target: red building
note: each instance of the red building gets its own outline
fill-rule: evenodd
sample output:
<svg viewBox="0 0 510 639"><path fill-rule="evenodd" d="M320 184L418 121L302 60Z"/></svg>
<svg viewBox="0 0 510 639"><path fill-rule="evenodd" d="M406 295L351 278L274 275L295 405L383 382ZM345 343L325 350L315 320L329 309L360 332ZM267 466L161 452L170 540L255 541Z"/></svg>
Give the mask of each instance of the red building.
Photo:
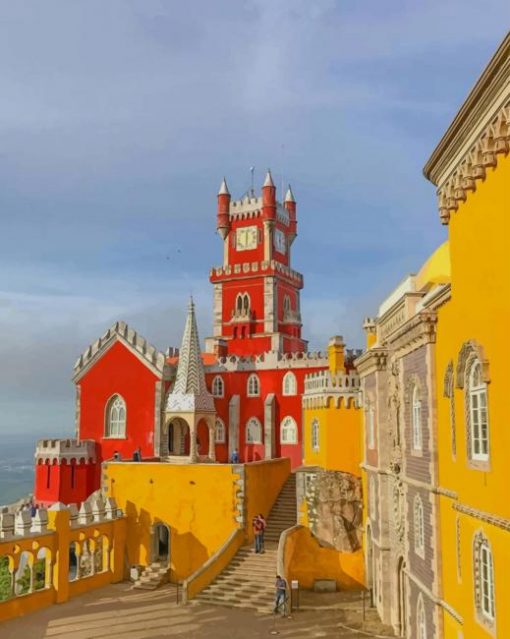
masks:
<svg viewBox="0 0 510 639"><path fill-rule="evenodd" d="M78 359L74 371L76 390L76 440L39 441L36 454L35 499L39 502L80 502L100 486L100 464L116 454L131 459L135 450L140 450L141 457L186 462L228 462L236 449L241 462L285 456L290 458L294 468L302 463L302 396L305 375L328 367L327 356L307 352L307 343L301 336L300 292L303 286L303 276L291 269L291 249L297 233L296 205L290 186L283 204L276 200L276 189L268 171L260 198L252 190L239 201L232 201L224 179L218 195L217 228L223 242L223 264L211 270L210 279L214 289L213 336L206 339L206 352L201 354L193 305L190 305L181 349L162 354L123 322L117 322Z"/></svg>

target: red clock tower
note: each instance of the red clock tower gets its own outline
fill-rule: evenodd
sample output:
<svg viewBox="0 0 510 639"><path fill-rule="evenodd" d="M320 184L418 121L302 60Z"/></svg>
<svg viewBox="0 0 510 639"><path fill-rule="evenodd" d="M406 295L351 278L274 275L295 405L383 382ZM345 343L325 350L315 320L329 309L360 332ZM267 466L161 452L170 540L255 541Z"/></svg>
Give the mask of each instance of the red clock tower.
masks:
<svg viewBox="0 0 510 639"><path fill-rule="evenodd" d="M276 200L276 191L270 171L267 171L260 198L251 190L240 200L233 202L224 178L218 194L217 229L224 243L223 266L211 269L210 280L214 287L213 337L207 340L207 349L220 355L230 354L255 355L270 351L285 353L307 351L307 342L301 338L300 291L303 286L303 275L291 269L291 248L297 233L296 204L290 185L283 204Z"/></svg>

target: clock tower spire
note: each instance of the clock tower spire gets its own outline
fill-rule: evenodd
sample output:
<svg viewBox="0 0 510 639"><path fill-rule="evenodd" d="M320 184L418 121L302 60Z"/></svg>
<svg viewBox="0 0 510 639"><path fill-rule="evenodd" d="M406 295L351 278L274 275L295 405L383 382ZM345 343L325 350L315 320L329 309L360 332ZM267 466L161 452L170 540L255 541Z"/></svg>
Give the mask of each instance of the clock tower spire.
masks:
<svg viewBox="0 0 510 639"><path fill-rule="evenodd" d="M218 195L217 230L224 243L223 264L211 270L210 280L214 287L214 300L213 337L207 339L207 348L210 352L254 355L269 351L286 352L306 352L307 342L301 338L300 291L303 286L303 276L290 267L290 248L297 234L296 203L290 185L283 204L277 201L276 189L269 169L258 198L251 188L241 199L232 201L225 178L221 184Z"/></svg>

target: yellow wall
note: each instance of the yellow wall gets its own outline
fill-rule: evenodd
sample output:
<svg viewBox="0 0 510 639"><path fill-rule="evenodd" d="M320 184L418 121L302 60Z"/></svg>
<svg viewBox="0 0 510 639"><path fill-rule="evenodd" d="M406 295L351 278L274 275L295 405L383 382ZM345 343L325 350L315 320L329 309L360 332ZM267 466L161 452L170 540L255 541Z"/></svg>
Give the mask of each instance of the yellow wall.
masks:
<svg viewBox="0 0 510 639"><path fill-rule="evenodd" d="M465 638L474 639L490 636L475 620L473 580L473 535L481 529L491 542L494 561L497 625L497 637L510 637L510 616L506 608L510 593L507 576L510 565L510 533L454 509L454 505L466 506L510 519L510 502L508 498L508 474L510 443L508 420L510 413L510 362L508 342L510 323L510 156L499 155L496 169L488 169L486 180L477 182L476 189L450 218L449 229L452 281L452 296L450 301L439 309L437 345L439 483L443 487L458 494L458 501L441 495L441 532L444 598L465 620L462 628L445 612L445 638L457 639L457 630L463 629ZM464 394L462 389L455 389L455 405L457 453L453 458L448 399L443 397L443 382L448 364L452 359L455 371L461 347L467 340L476 340L483 348L489 364L488 405L490 437L490 469L486 471L471 469L468 464ZM457 578L457 515L460 523L460 561L463 575Z"/></svg>
<svg viewBox="0 0 510 639"><path fill-rule="evenodd" d="M328 408L304 409L304 466L317 466L329 470L338 470L350 473L359 477L361 473L360 468L362 449L361 433L362 425L362 417L360 409L356 408L351 400L350 407L345 407L342 400L340 408L336 407L334 400L330 399ZM311 424L314 419L318 419L320 424L319 437L319 451L312 450Z"/></svg>
<svg viewBox="0 0 510 639"><path fill-rule="evenodd" d="M40 534L31 533L23 537L15 536L10 540L0 541L0 556L9 556L13 560L14 572L18 567L23 551L31 552L35 557L39 548L47 548L51 554L49 570L49 585L47 589L15 597L0 603L0 621L30 613L53 604L66 601L71 597L87 592L108 584L121 581L123 577L126 519L120 518L103 522L96 522L86 525L71 528L69 523L70 515L68 509L48 511L48 533ZM74 541L93 540L104 534L109 540L110 548L108 569L101 573L69 582L69 544Z"/></svg>
<svg viewBox="0 0 510 639"><path fill-rule="evenodd" d="M238 466L226 464L206 464L180 465L144 462L139 464L129 462L109 463L104 466L105 482L108 492L124 510L128 519L127 547L129 563L145 565L151 563L151 527L158 522L165 523L170 529L170 581L186 579L208 560L226 541L232 533L243 524L239 521L243 486L246 529L246 542L252 538L251 521L254 515L262 512L266 517L290 471L290 463L287 458ZM243 483L242 472L246 478Z"/></svg>
<svg viewBox="0 0 510 639"><path fill-rule="evenodd" d="M335 579L338 590L357 590L363 587L364 581L364 562L362 550L352 553L342 553L330 548L321 547L316 539L307 527L297 529L287 536L285 548L285 571L288 580L297 579L301 587L307 589L313 588L316 579Z"/></svg>

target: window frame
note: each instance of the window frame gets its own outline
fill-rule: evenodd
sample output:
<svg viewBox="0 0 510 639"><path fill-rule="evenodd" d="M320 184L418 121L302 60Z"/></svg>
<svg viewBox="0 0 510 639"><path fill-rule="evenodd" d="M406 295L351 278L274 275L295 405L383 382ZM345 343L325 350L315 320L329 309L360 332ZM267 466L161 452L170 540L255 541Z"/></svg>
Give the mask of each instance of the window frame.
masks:
<svg viewBox="0 0 510 639"><path fill-rule="evenodd" d="M262 425L259 419L255 417L251 417L246 421L245 440L246 445L256 445L263 444L263 440ZM257 440L249 436L251 432L250 426L254 425L258 429L259 435L259 439Z"/></svg>
<svg viewBox="0 0 510 639"><path fill-rule="evenodd" d="M247 382L247 397L260 397L260 380L256 372L249 375ZM255 390L252 389L252 383L256 384Z"/></svg>
<svg viewBox="0 0 510 639"><path fill-rule="evenodd" d="M422 412L422 404L420 394L420 390L417 384L414 384L412 389L411 402L412 441L412 451L419 453L423 451L423 430L422 423L423 419Z"/></svg>
<svg viewBox="0 0 510 639"><path fill-rule="evenodd" d="M493 630L496 620L496 606L495 587L494 558L491 545L489 540L481 530L475 535L473 544L474 566L474 581L476 609L478 621Z"/></svg>
<svg viewBox="0 0 510 639"><path fill-rule="evenodd" d="M413 509L414 540L414 550L417 555L423 559L425 555L425 546L424 509L421 495L417 494L414 498Z"/></svg>
<svg viewBox="0 0 510 639"><path fill-rule="evenodd" d="M482 365L478 358L473 358L468 364L466 391L466 401L469 441L469 447L468 447L470 459L474 462L488 463L490 459L490 440L488 406L488 393L487 384L483 379ZM475 386L473 379L475 372L478 372L479 380ZM474 404L476 398L476 407ZM478 452L476 449L478 444Z"/></svg>
<svg viewBox="0 0 510 639"><path fill-rule="evenodd" d="M105 410L104 439L127 439L127 406L126 402L120 393L115 393L106 401ZM112 421L111 417L114 406L117 402L121 402L121 410L124 410L123 422L122 423L119 416L115 421L116 424L123 423L123 427L122 428L116 427L115 432L112 431Z"/></svg>
<svg viewBox="0 0 510 639"><path fill-rule="evenodd" d="M297 396L297 380L296 375L292 371L288 371L284 376L282 382L282 392L283 396Z"/></svg>
<svg viewBox="0 0 510 639"><path fill-rule="evenodd" d="M311 445L312 451L316 453L320 451L320 423L319 419L315 417L311 423Z"/></svg>
<svg viewBox="0 0 510 639"><path fill-rule="evenodd" d="M221 418L217 417L216 416L215 425L215 443L218 444L224 444L227 442L226 433L226 426L224 422ZM218 438L218 426L220 426L222 432L222 436Z"/></svg>
<svg viewBox="0 0 510 639"><path fill-rule="evenodd" d="M288 415L283 418L280 424L280 445L298 445L298 428L296 420L292 416ZM284 438L284 432L292 429L293 436L291 441Z"/></svg>
<svg viewBox="0 0 510 639"><path fill-rule="evenodd" d="M223 379L220 375L216 375L213 379L211 387L211 393L213 397L219 398L223 398L225 390L225 384ZM220 387L220 392L217 392L217 388L218 384Z"/></svg>

